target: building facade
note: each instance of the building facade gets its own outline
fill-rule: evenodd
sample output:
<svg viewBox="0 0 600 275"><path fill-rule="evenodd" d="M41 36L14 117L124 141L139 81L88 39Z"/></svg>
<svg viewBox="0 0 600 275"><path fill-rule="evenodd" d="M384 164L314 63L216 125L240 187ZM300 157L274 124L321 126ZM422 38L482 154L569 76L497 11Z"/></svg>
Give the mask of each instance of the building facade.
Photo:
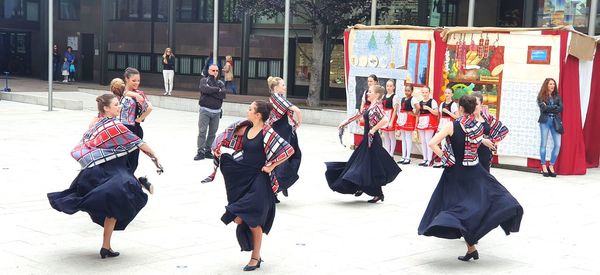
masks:
<svg viewBox="0 0 600 275"><path fill-rule="evenodd" d="M176 56L176 70L175 88L196 89L204 66L212 50L213 40L213 0L174 0L172 36L169 35L169 0L53 0L53 39L61 54L70 45L77 57L77 80L106 84L109 79L120 76L126 67L137 67L142 73L143 86L162 87L162 73L161 56L166 47L172 47ZM231 55L234 59L234 76L242 93L267 95L266 80L268 76L281 76L283 72L283 16L272 18L239 18L234 14L235 0L219 0L219 23L218 52L220 63L224 62L224 55ZM47 78L47 42L48 0L0 0L0 70L13 74ZM474 26L530 27L541 26L572 25L580 31L587 32L590 13L590 0L540 0L530 1L476 0ZM396 24L430 26L454 26L467 25L469 0L394 0L389 7L384 7L387 15L376 24ZM309 60L312 49L310 30L301 20L292 17L291 21L288 79L288 96L306 98L311 71ZM323 99L341 100L345 98L344 59L342 39L333 41L331 59L326 65L329 71L328 80L321 89ZM590 14L598 18L599 10ZM596 25L596 34L600 33L600 25Z"/></svg>

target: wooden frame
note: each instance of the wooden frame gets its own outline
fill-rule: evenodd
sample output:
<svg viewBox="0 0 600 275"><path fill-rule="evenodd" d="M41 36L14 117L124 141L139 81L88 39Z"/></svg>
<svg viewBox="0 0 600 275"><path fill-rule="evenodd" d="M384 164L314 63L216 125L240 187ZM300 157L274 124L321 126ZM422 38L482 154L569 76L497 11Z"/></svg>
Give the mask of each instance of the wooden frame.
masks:
<svg viewBox="0 0 600 275"><path fill-rule="evenodd" d="M405 67L407 71L409 70L408 65L408 58L409 50L411 43L417 45L416 53L415 66L416 66L415 70L414 75L411 75L412 85L415 87L423 87L428 86L429 80L429 75L431 64L431 40L407 40L406 48ZM428 44L428 51L426 55L427 57L427 67L425 80L425 84L417 84L416 80L419 73L418 72L420 56L420 44ZM405 83L406 85L406 80Z"/></svg>
<svg viewBox="0 0 600 275"><path fill-rule="evenodd" d="M551 60L551 51L552 47L550 46L528 46L527 57L527 64L550 64Z"/></svg>

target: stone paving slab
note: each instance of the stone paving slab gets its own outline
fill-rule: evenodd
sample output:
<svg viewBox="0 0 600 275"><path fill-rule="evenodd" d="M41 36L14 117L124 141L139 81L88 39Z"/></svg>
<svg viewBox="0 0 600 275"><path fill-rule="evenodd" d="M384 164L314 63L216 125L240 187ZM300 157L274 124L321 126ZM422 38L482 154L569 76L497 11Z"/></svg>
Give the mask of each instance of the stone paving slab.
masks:
<svg viewBox="0 0 600 275"><path fill-rule="evenodd" d="M544 178L537 174L492 168L492 173L522 204L525 212L520 232L505 237L501 229L496 229L479 241L480 260L466 263L457 261L455 257L464 254L465 246L462 240L446 240L416 235L419 221L442 170L408 165L394 182L383 188L387 198L384 203L368 204L366 196L357 198L332 192L324 179L325 161L345 161L353 152L339 144L335 127L304 124L298 131L303 155L299 181L277 207L277 214L272 231L264 240L262 256L265 261L256 273L265 274L599 274L597 246L600 242L600 169L590 169L586 176L560 176L556 178ZM164 175L156 175L150 161L143 155L140 159L139 175L147 174L156 187L156 193L150 197L147 205L125 231L113 234L113 247L123 254L117 258L101 260L99 256L102 228L92 223L84 212L70 216L53 210L47 202L46 193L66 189L77 174L79 166L68 154L85 130L95 112L88 110L76 111L60 109L48 113L43 106L4 101L0 101L0 204L0 274L239 274L251 254L239 252L234 226L224 226L220 220L226 201L222 176L207 185L199 183L213 167L210 161L194 161L198 114L157 108L144 123L145 140L157 153L165 167ZM221 128L239 118L225 116Z"/></svg>

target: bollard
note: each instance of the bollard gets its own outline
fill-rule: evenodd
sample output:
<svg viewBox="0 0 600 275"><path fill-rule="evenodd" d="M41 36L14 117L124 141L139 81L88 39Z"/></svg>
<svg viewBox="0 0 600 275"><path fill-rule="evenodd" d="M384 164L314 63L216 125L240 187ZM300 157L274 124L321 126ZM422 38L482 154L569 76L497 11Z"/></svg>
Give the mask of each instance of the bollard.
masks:
<svg viewBox="0 0 600 275"><path fill-rule="evenodd" d="M8 81L9 73L7 70L5 73L4 71L6 81L5 82L5 88L0 91L6 92L10 92L11 90L8 85Z"/></svg>

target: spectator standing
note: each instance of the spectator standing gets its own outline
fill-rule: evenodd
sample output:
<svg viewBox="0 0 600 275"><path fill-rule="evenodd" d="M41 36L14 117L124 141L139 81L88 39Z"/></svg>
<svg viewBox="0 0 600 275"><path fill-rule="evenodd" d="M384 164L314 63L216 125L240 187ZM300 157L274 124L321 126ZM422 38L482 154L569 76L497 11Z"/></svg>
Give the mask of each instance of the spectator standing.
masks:
<svg viewBox="0 0 600 275"><path fill-rule="evenodd" d="M174 82L173 84L174 76L175 56L172 52L172 48L166 48L162 57L163 57L163 75L165 91L164 95L169 95L170 97L173 88Z"/></svg>
<svg viewBox="0 0 600 275"><path fill-rule="evenodd" d="M197 153L193 160L201 160L207 158L213 158L211 151L211 146L215 138L216 133L222 113L222 107L223 101L226 96L225 84L219 80L219 69L217 65L211 65L208 69L208 75L200 80L199 119L198 123L199 133L197 140Z"/></svg>
<svg viewBox="0 0 600 275"><path fill-rule="evenodd" d="M68 73L69 71L69 77L68 81L75 81L75 71L76 73L75 66L75 60L76 60L75 56L72 52L72 47L68 46L67 49L67 50L64 54L64 56L69 64Z"/></svg>
<svg viewBox="0 0 600 275"><path fill-rule="evenodd" d="M236 87L234 79L233 61L232 56L228 55L227 57L226 55L226 62L222 70L223 70L225 83L225 87L229 90L230 90L232 94L236 94Z"/></svg>
<svg viewBox="0 0 600 275"><path fill-rule="evenodd" d="M537 98L537 102L540 110L540 115L538 121L541 133L540 152L541 172L544 177L556 177L556 173L554 169L554 165L557 159L561 145L561 135L564 131L560 115L563 110L563 105L558 90L556 81L551 78L546 78L541 88ZM548 137L548 133L550 133L553 141L553 148L551 153L549 167L546 166L546 146Z"/></svg>
<svg viewBox="0 0 600 275"><path fill-rule="evenodd" d="M58 52L58 48L56 44L53 47L53 80L56 81L60 81L61 72L61 68L62 64L61 61L61 57L59 53Z"/></svg>

